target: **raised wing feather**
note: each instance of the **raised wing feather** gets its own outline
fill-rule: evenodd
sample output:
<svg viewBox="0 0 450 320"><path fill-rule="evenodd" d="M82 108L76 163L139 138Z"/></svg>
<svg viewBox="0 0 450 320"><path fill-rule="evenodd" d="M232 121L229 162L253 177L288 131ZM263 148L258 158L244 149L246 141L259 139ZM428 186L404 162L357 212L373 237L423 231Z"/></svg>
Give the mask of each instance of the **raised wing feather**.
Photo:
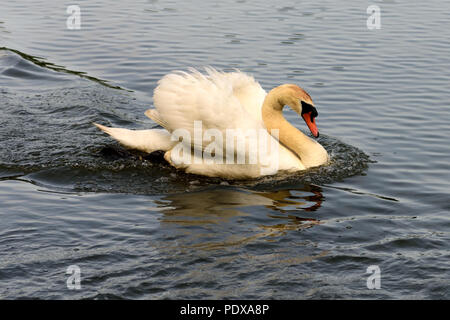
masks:
<svg viewBox="0 0 450 320"><path fill-rule="evenodd" d="M159 116L164 122L165 128L171 132L177 129L184 129L194 136L194 121L202 121L202 130L213 129L219 129L225 137L226 129L262 129L261 108L266 93L253 78L241 72L224 73L208 68L205 75L191 68L190 72L178 72L169 74L161 79L154 93L154 103Z"/></svg>

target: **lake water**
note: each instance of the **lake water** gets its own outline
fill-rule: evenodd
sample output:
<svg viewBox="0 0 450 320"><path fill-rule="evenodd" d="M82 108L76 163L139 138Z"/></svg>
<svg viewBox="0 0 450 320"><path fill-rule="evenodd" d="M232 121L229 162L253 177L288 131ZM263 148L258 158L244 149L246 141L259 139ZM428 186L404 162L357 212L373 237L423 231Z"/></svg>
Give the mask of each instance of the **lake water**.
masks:
<svg viewBox="0 0 450 320"><path fill-rule="evenodd" d="M449 299L450 237L450 163L450 33L449 4L435 0L425 2L400 0L378 1L165 1L78 1L81 11L81 29L69 30L66 25L68 1L0 1L0 298L87 299L129 298L134 299L239 299ZM157 155L145 156L126 151L90 123L139 129L157 126L143 114L152 104L152 94L159 78L173 70L211 66L227 71L237 68L254 76L267 91L283 83L295 83L308 90L318 109L319 140L333 157L330 165L292 175L237 182L204 178L175 171ZM73 264L81 269L81 290L68 290L66 269ZM372 4L380 6L381 29L368 30L366 8ZM379 266L381 289L369 290L367 285L367 267ZM292 112L285 111L287 119L306 132L306 125Z"/></svg>

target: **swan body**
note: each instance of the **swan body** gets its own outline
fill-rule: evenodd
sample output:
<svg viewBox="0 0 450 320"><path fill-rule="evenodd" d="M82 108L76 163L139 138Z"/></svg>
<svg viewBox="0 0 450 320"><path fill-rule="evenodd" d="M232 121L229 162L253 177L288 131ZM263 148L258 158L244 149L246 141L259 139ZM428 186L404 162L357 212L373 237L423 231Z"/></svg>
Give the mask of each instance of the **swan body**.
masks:
<svg viewBox="0 0 450 320"><path fill-rule="evenodd" d="M266 93L253 78L240 71L225 73L207 67L205 74L193 69L188 72L177 72L166 75L159 82L153 94L155 109L150 109L145 112L147 116L163 127L163 129L135 130L107 127L94 123L97 127L110 135L126 147L150 153L159 150L165 151L165 159L176 168L195 174L232 179L254 178L283 171L293 172L321 165L328 161L328 154L321 145L290 124L282 115L282 109L286 104L302 116L314 136L319 136L315 121L317 112L309 95L301 88L292 84L281 85Z"/></svg>

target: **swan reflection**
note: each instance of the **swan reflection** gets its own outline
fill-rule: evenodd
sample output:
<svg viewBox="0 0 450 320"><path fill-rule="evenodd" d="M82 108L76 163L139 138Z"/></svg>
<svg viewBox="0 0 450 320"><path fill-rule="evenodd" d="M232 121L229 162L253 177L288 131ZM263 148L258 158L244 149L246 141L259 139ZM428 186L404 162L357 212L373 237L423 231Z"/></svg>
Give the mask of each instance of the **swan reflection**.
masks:
<svg viewBox="0 0 450 320"><path fill-rule="evenodd" d="M320 208L323 198L321 187L315 186L306 186L301 189L285 189L272 192L264 191L255 191L243 189L219 188L179 194L168 195L155 202L159 211L163 213L159 221L164 224L175 224L179 226L195 226L218 225L229 223L234 223L230 229L236 230L236 226L241 225L243 221L247 226L256 224L260 232L258 237L270 235L279 235L289 230L298 230L308 228L320 224L320 220L309 217L310 213ZM280 213L274 215L274 211Z"/></svg>

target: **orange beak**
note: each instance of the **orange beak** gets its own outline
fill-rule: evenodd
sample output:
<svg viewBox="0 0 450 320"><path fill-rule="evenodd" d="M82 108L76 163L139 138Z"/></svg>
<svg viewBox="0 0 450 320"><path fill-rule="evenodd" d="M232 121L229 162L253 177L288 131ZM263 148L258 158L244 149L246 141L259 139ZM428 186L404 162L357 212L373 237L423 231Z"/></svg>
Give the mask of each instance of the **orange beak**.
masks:
<svg viewBox="0 0 450 320"><path fill-rule="evenodd" d="M308 113L303 113L302 116L304 120L311 132L314 137L317 138L319 137L319 132L315 122L315 118L311 116L312 114L312 112L306 112Z"/></svg>

